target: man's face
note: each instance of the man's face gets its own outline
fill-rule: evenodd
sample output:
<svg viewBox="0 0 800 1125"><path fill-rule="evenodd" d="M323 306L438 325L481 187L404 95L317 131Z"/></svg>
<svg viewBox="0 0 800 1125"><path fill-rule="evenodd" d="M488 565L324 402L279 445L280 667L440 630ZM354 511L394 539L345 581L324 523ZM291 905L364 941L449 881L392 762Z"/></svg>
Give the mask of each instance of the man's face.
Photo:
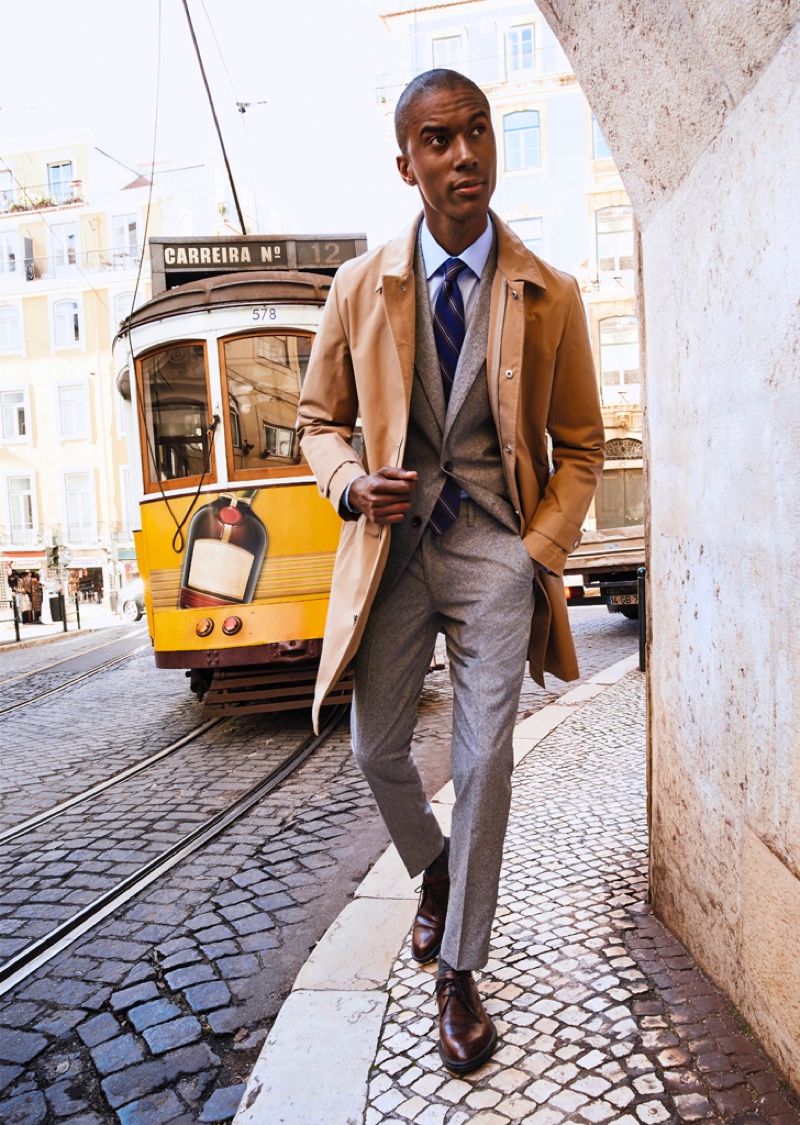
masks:
<svg viewBox="0 0 800 1125"><path fill-rule="evenodd" d="M483 231L489 204L496 182L496 145L487 102L479 92L465 86L452 89L436 90L420 96L412 105L407 138L407 153L397 158L399 172L407 184L419 187L428 224L437 241L463 230L465 235L474 231L477 238Z"/></svg>

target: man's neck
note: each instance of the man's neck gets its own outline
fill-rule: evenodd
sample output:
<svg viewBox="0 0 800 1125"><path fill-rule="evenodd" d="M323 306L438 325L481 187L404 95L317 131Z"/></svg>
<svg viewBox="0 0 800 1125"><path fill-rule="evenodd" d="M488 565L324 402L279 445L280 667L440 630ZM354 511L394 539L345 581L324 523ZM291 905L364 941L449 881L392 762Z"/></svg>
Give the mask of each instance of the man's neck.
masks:
<svg viewBox="0 0 800 1125"><path fill-rule="evenodd" d="M426 210L425 216L426 222L431 234L438 244L452 256L456 257L474 243L486 230L488 219L488 212L471 220L467 223L456 223L449 221L438 213L428 214Z"/></svg>

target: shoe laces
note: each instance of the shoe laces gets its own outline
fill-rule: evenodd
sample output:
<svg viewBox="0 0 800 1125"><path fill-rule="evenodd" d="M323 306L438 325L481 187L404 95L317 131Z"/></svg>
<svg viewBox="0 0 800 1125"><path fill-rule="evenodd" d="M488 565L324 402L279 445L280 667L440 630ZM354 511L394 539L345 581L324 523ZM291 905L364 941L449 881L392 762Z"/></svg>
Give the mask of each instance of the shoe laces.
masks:
<svg viewBox="0 0 800 1125"><path fill-rule="evenodd" d="M460 977L441 977L436 980L435 991L438 1000L444 994L444 1004L441 1015L445 1013L450 1002L454 998L459 999L476 1020L480 1020L481 1016L472 1005L463 981Z"/></svg>

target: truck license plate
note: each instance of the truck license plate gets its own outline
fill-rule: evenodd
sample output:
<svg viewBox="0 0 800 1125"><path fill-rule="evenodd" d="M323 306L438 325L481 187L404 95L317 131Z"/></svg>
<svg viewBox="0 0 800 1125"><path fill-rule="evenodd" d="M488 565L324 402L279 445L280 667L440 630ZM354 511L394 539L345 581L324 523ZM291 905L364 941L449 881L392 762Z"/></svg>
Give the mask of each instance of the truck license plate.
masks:
<svg viewBox="0 0 800 1125"><path fill-rule="evenodd" d="M638 598L636 594L624 594L620 595L609 595L609 603L612 605L638 605Z"/></svg>

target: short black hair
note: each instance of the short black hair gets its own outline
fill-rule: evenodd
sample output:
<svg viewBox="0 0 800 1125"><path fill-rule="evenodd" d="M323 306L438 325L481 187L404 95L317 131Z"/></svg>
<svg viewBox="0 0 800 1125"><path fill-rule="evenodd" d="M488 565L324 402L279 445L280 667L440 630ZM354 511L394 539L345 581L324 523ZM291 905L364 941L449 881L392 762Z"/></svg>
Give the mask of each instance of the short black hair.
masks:
<svg viewBox="0 0 800 1125"><path fill-rule="evenodd" d="M398 101L394 115L395 132L398 146L403 154L407 155L408 134L412 109L418 98L433 91L466 88L474 90L489 107L488 99L479 86L468 77L456 71L443 68L436 68L417 75L404 89Z"/></svg>

